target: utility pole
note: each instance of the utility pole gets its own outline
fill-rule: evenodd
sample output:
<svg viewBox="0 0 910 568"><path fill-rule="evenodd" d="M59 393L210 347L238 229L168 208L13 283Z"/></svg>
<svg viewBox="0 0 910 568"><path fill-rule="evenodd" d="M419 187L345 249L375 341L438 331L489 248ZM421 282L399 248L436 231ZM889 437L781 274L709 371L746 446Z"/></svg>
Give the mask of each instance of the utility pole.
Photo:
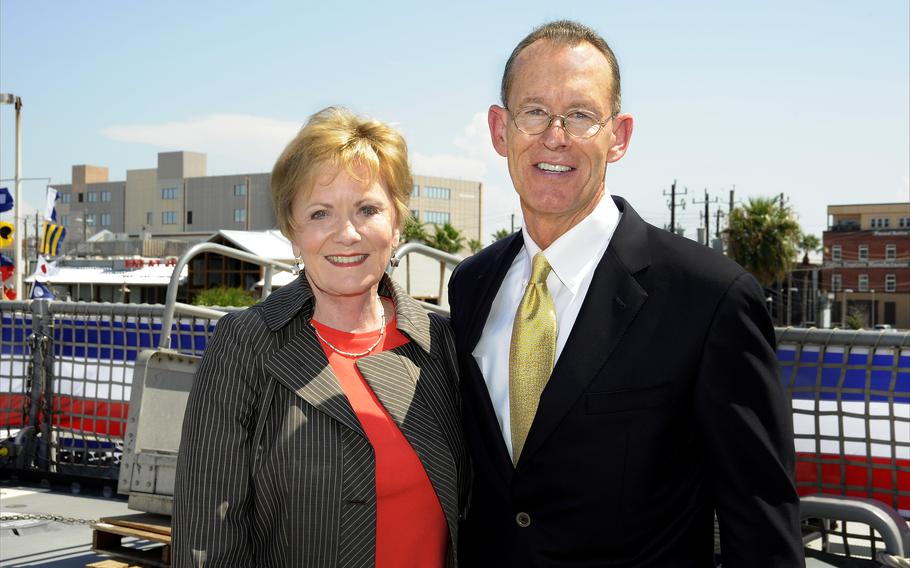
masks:
<svg viewBox="0 0 910 568"><path fill-rule="evenodd" d="M779 195L779 206L782 210L785 206L785 199L784 194L782 191Z"/></svg>
<svg viewBox="0 0 910 568"><path fill-rule="evenodd" d="M729 202L728 215L730 212L731 214L734 207L734 203L735 183L729 193Z"/></svg>
<svg viewBox="0 0 910 568"><path fill-rule="evenodd" d="M510 234L515 232L515 215L513 212L511 215L511 227Z"/></svg>
<svg viewBox="0 0 910 568"><path fill-rule="evenodd" d="M712 203L718 203L718 199L716 196L713 201L710 198L706 187L705 190L705 196L703 201L700 202L692 200L694 204L704 204L705 208L704 211L705 233L705 245L710 247L710 218L709 205Z"/></svg>
<svg viewBox="0 0 910 568"><path fill-rule="evenodd" d="M720 225L720 219L724 216L724 212L719 208L715 212L716 217L716 221L715 225L716 227L715 238L720 239L721 238Z"/></svg>
<svg viewBox="0 0 910 568"><path fill-rule="evenodd" d="M670 232L675 233L676 224L675 223L676 195L677 197L676 184L676 180L674 180L669 194L665 191L661 194L664 196L670 196L670 200L668 203L671 213ZM680 200L680 207L685 210L685 199ZM678 195L687 195L687 187L683 192Z"/></svg>

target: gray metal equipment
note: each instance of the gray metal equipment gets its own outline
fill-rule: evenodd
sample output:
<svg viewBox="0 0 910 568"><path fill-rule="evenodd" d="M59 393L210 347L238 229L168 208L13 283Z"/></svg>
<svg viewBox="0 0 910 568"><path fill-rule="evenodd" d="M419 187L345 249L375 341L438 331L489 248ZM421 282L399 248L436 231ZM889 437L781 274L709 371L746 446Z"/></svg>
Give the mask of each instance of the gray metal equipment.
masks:
<svg viewBox="0 0 910 568"><path fill-rule="evenodd" d="M145 350L140 353L134 371L130 405L119 478L118 493L129 495L128 507L132 509L152 513L171 515L173 510L173 499L177 457L188 396L200 358L181 354L167 350Z"/></svg>

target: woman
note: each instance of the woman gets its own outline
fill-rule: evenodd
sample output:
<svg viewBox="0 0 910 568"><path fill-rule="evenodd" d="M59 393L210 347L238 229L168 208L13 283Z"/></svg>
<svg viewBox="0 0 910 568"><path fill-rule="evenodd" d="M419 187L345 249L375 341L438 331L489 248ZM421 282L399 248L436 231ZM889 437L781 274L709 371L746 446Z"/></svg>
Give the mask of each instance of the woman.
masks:
<svg viewBox="0 0 910 568"><path fill-rule="evenodd" d="M174 566L345 566L432 567L454 565L459 503L465 501L466 471L458 415L457 375L452 335L445 320L420 308L385 273L408 212L407 200L412 188L405 142L399 134L379 121L365 120L337 107L314 114L276 162L270 183L278 225L304 268L298 278L253 308L223 317L199 367L189 400L183 430L175 491Z"/></svg>

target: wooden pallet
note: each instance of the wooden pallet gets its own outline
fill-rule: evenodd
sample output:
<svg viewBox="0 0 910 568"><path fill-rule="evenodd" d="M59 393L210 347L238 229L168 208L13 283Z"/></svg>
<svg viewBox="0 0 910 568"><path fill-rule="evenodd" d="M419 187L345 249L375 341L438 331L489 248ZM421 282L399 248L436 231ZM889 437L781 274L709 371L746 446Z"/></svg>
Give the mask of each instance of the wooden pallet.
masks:
<svg viewBox="0 0 910 568"><path fill-rule="evenodd" d="M118 564L103 564L96 568L144 567L167 568L171 565L171 529L169 516L143 513L131 515L103 518L92 524L93 534L92 550L112 557L117 561L126 561ZM149 548L143 547L128 546L123 543L124 537L131 537L146 542L141 544L160 543Z"/></svg>

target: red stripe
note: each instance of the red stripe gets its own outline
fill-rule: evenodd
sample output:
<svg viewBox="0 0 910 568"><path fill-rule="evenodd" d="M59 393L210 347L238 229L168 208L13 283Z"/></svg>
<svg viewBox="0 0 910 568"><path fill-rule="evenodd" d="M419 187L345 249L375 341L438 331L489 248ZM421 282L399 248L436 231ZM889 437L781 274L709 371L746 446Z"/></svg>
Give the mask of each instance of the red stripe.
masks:
<svg viewBox="0 0 910 568"><path fill-rule="evenodd" d="M797 456L796 471L797 487L800 495L820 493L872 498L883 502L896 509L910 512L910 479L910 459L895 459L883 457L872 457L851 455L841 456L834 454L817 454L799 452ZM859 488L845 490L847 486ZM906 495L899 495L898 491L903 491ZM819 487L822 483L829 487Z"/></svg>
<svg viewBox="0 0 910 568"><path fill-rule="evenodd" d="M54 397L53 410L53 427L78 432L115 437L125 436L128 403L116 401L102 401L70 396L58 395ZM26 405L29 399L24 394L0 394L0 428L21 428L27 419Z"/></svg>
<svg viewBox="0 0 910 568"><path fill-rule="evenodd" d="M28 398L23 394L10 394L0 394L0 428L20 428L24 425L26 412L25 408Z"/></svg>
<svg viewBox="0 0 910 568"><path fill-rule="evenodd" d="M100 401L70 396L58 396L54 398L53 410L54 414L53 423L55 427L65 429L115 437L121 437L125 436L128 403L115 401Z"/></svg>

